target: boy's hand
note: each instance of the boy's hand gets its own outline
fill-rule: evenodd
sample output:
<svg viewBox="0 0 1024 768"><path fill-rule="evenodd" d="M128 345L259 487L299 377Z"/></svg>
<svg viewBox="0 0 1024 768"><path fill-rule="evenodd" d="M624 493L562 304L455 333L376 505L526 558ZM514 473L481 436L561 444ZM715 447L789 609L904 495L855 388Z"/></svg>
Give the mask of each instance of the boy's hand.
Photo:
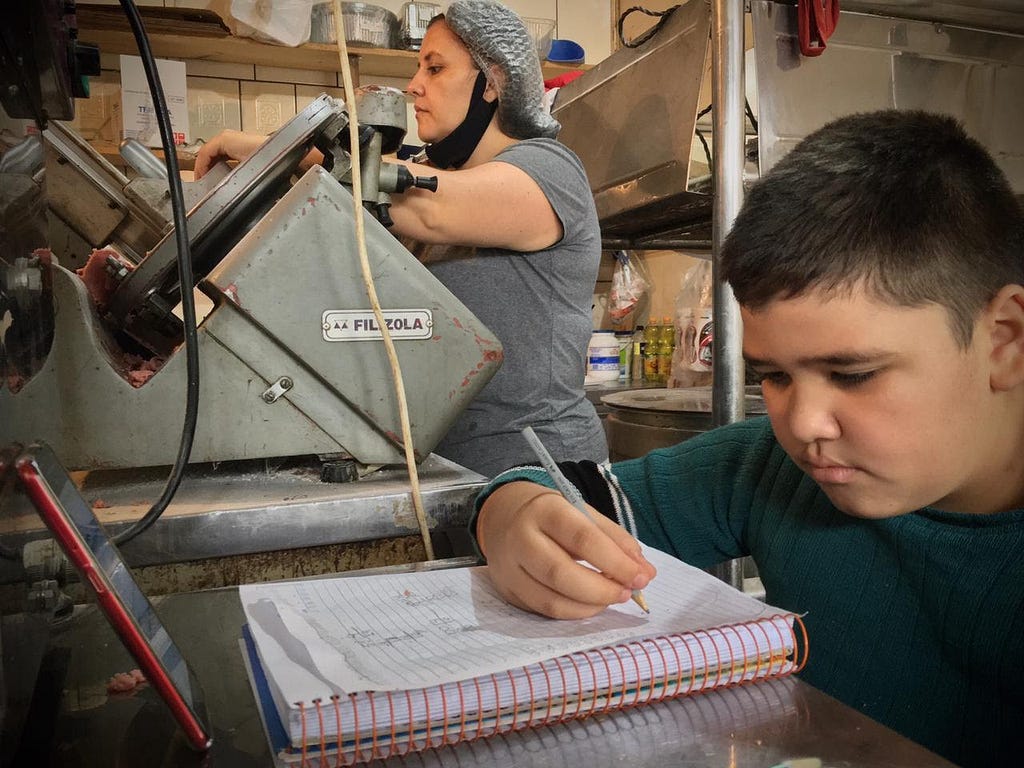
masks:
<svg viewBox="0 0 1024 768"><path fill-rule="evenodd" d="M642 557L638 543L622 528L595 511L592 520L578 511L557 492L530 482L513 482L499 488L485 501L478 518L477 529L493 582L501 595L511 603L521 608L556 618L583 618L597 614L611 604L629 601L632 589L643 589L655 575L655 568ZM588 562L593 568L580 564L579 559Z"/></svg>

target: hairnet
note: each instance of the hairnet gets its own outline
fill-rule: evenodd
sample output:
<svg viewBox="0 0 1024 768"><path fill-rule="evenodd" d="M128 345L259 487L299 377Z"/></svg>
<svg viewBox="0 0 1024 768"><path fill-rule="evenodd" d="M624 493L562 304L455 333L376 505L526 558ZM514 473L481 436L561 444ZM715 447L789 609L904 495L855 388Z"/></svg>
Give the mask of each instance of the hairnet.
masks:
<svg viewBox="0 0 1024 768"><path fill-rule="evenodd" d="M520 17L507 7L491 0L454 0L443 15L447 25L465 44L475 62L499 92L498 119L502 131L513 138L556 137L561 125L543 108L544 86L536 46ZM494 82L491 76L492 66L502 72L503 82Z"/></svg>

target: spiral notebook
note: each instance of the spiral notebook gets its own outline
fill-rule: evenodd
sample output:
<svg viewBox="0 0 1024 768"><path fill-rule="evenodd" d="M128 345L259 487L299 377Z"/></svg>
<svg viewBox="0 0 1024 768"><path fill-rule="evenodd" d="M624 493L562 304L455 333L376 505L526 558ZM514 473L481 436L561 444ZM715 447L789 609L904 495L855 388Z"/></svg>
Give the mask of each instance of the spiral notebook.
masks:
<svg viewBox="0 0 1024 768"><path fill-rule="evenodd" d="M657 551L645 550L659 575L644 591L652 612L648 616L632 603L611 607L595 618L577 621L551 620L510 607L497 594L484 567L321 579L241 586L240 595L247 620L242 643L254 690L277 762L346 765L652 703L663 699L792 674L805 664L807 643L801 618L749 597L711 576Z"/></svg>

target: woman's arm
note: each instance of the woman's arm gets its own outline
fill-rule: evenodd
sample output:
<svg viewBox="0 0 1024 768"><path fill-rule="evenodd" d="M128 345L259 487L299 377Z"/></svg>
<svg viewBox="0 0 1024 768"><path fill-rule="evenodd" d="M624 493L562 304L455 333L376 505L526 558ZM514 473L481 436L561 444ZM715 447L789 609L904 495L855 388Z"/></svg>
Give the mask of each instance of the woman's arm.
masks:
<svg viewBox="0 0 1024 768"><path fill-rule="evenodd" d="M258 149L270 137L228 129L225 129L203 144L196 156L194 171L195 179L201 179L218 161L240 161L246 159ZM322 161L323 157L319 150L313 149L299 163L299 169L305 171L313 165Z"/></svg>
<svg viewBox="0 0 1024 768"><path fill-rule="evenodd" d="M415 176L438 176L437 192L413 188L404 193L392 195L391 215L394 221L393 233L427 243L503 248L518 251L537 251L557 243L563 236L562 224L541 188L529 174L514 165L500 161L489 161L473 168L451 171L441 171L428 166L405 163Z"/></svg>
<svg viewBox="0 0 1024 768"><path fill-rule="evenodd" d="M196 156L194 170L195 178L199 179L204 175L217 163L223 160L230 160L239 161L247 158L267 140L265 136L227 129L222 131L203 144Z"/></svg>
<svg viewBox="0 0 1024 768"><path fill-rule="evenodd" d="M393 233L425 243L500 248L526 252L544 249L558 242L563 237L563 226L540 186L529 174L512 164L500 161L490 161L469 169L445 171L413 163L405 163L415 176L438 176L438 187L436 193L414 187L401 194L392 195L391 215L394 222ZM268 137L226 129L207 141L196 155L195 178L199 179L221 160L245 160L263 144ZM314 149L299 165L303 169L322 159L322 155Z"/></svg>

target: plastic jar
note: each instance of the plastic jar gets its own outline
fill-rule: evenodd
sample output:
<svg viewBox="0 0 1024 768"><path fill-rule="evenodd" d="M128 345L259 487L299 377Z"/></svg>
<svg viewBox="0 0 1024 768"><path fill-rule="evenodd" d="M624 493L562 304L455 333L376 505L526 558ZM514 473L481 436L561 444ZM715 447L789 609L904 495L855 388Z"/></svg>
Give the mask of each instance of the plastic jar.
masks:
<svg viewBox="0 0 1024 768"><path fill-rule="evenodd" d="M619 377L619 344L615 337L614 332L609 330L600 330L593 333L588 346L586 383L596 383L617 381Z"/></svg>

